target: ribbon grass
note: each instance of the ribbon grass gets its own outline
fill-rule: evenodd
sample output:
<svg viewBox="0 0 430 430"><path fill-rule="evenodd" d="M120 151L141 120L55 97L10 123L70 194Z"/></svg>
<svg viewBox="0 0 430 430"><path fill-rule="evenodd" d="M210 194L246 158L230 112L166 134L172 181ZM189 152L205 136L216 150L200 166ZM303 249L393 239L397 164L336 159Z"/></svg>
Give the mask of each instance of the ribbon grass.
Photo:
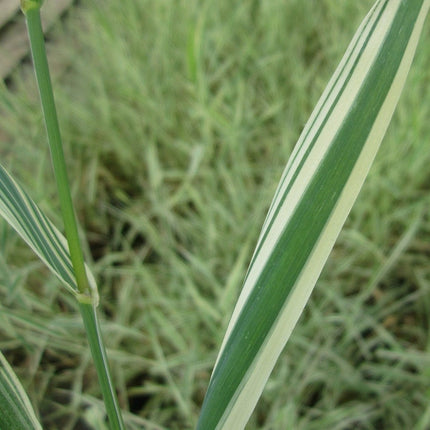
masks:
<svg viewBox="0 0 430 430"><path fill-rule="evenodd" d="M4 169L0 167L0 213L20 235L75 296L78 302L104 399L105 405L111 428L120 430L125 428L113 385L96 310L98 303L97 287L93 277L85 266L71 196L51 82L40 16L41 0L21 0L21 8L25 15L33 60L51 153L51 157L57 185L66 236L65 239L44 215L37 206ZM17 396L13 398L9 396L12 401L7 404L8 410L21 410L24 418L28 415L27 403L21 401L22 397ZM2 383L3 388L8 386Z"/></svg>
<svg viewBox="0 0 430 430"><path fill-rule="evenodd" d="M430 3L426 0L378 0L359 28L303 131L286 167L270 208L245 279L243 288L229 325L210 381L197 428L202 430L217 429L243 429L256 404L265 384L305 305L370 168L392 116L408 73Z"/></svg>
<svg viewBox="0 0 430 430"><path fill-rule="evenodd" d="M407 75L429 5L429 0L378 0L359 29L305 128L283 174L268 214L246 277L243 290L232 317L215 366L198 425L199 429L240 429L245 426L277 359L289 337L306 303L337 236L357 196L371 165L392 115ZM89 269L84 265L65 172L65 166L40 24L40 0L22 0L22 8L27 18L35 65L42 98L47 97L48 102L42 102L47 125L56 178L63 185L59 185L62 208L67 213L64 220L67 239L63 237L16 182L0 167L0 212L78 300L105 399L107 412L113 428L124 428L109 372L96 312L98 299L96 285ZM0 356L0 395L6 392L1 414L11 421L0 421L1 428L40 428L29 403L11 369ZM4 415L15 408L16 412Z"/></svg>

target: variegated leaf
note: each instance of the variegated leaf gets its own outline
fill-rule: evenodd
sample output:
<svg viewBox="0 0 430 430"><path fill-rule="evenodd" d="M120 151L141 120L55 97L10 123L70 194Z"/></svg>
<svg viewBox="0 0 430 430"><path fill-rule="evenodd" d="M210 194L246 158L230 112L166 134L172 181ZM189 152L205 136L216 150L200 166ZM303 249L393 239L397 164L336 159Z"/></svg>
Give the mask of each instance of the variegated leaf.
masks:
<svg viewBox="0 0 430 430"><path fill-rule="evenodd" d="M29 430L42 430L41 425L37 418L26 393L16 375L0 351L0 429Z"/></svg>
<svg viewBox="0 0 430 430"><path fill-rule="evenodd" d="M52 223L43 213L17 182L8 174L4 168L0 165L0 214L17 232L49 268L62 282L70 292L74 294L79 300L85 302L98 303L98 297L96 283L88 267L86 268L89 281L92 290L91 297L79 293L77 288L66 240Z"/></svg>
<svg viewBox="0 0 430 430"><path fill-rule="evenodd" d="M392 116L410 67L429 6L430 0L378 0L359 28L303 131L283 174L266 219L239 298L228 328L211 378L198 425L199 430L239 430L244 427L261 394L262 390L306 303L369 170Z"/></svg>

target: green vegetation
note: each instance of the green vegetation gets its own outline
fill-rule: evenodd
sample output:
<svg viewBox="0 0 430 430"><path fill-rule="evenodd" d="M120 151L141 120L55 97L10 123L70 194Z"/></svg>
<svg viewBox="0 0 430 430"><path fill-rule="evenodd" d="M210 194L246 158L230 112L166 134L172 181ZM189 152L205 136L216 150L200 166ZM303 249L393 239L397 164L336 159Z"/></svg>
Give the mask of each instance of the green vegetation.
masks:
<svg viewBox="0 0 430 430"><path fill-rule="evenodd" d="M216 355L277 182L293 146L316 101L371 2L341 6L333 1L248 2L234 6L229 2L121 1L89 2L71 15L65 28L57 28L60 50L51 52L70 66L55 86L66 155L78 217L87 235L86 258L99 282L104 335L122 408L132 411L124 417L129 428L194 428ZM429 258L429 107L430 52L421 42L401 103L373 168L305 312L277 366L247 429L395 428L426 428L430 423L428 377L430 369L428 329L430 275ZM84 419L98 429L101 417L100 393L73 297L57 287L58 280L46 272L6 224L2 224L0 263L0 347L19 374L46 428L77 429ZM32 81L14 76L11 91L3 88L0 94L1 159L57 225L59 211L37 96Z"/></svg>
<svg viewBox="0 0 430 430"><path fill-rule="evenodd" d="M98 289L96 281L90 274L90 269L85 266L74 207L72 200L60 130L56 110L49 69L40 12L40 7L28 7L24 1L21 7L25 17L31 49L31 53L49 145L52 165L54 173L65 233L65 238L55 236L56 231L47 220L40 222L43 217L35 211L30 211L35 207L28 198L29 205L16 203L25 192L11 193L16 186L3 186L14 198L5 196L8 210L4 216L43 261L47 260L49 268L53 263L61 269L59 279L66 281L72 280L72 294L76 297L97 374L105 405L110 428L114 430L125 429L120 408L111 376L96 309L99 303ZM67 280L60 275L69 269ZM38 245L45 239L46 246ZM18 219L18 229L15 225L14 219ZM39 233L33 235L27 231ZM35 236L32 241L28 236ZM58 270L53 271L58 276ZM18 215L23 211L23 216Z"/></svg>

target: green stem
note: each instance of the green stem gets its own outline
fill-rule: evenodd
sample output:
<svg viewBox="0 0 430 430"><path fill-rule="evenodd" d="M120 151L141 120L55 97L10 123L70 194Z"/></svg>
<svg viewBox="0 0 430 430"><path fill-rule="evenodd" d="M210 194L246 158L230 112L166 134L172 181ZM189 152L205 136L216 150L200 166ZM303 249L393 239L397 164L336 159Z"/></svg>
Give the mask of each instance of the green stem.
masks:
<svg viewBox="0 0 430 430"><path fill-rule="evenodd" d="M81 313L88 339L93 359L98 376L101 389L103 396L107 414L112 430L123 430L125 428L110 373L105 349L101 335L101 332L98 320L95 306L91 304L79 303Z"/></svg>
<svg viewBox="0 0 430 430"><path fill-rule="evenodd" d="M21 0L21 7L26 17L28 31L35 70L48 137L52 160L59 196L65 231L72 263L79 293L85 295L92 295L85 268L82 250L79 238L76 219L72 202L61 138L50 77L40 16L40 7L43 0ZM110 374L106 353L97 316L95 303L87 303L78 297L79 306L97 373L108 417L112 430L124 430L125 428Z"/></svg>
<svg viewBox="0 0 430 430"><path fill-rule="evenodd" d="M26 19L36 77L38 85L48 138L55 177L56 179L65 231L72 263L77 283L78 289L81 294L90 293L90 290L85 269L83 255L78 233L77 224L72 202L59 126L56 111L49 70L40 16L40 8L36 7L30 7L26 9L23 7ZM33 6L35 2L30 2Z"/></svg>

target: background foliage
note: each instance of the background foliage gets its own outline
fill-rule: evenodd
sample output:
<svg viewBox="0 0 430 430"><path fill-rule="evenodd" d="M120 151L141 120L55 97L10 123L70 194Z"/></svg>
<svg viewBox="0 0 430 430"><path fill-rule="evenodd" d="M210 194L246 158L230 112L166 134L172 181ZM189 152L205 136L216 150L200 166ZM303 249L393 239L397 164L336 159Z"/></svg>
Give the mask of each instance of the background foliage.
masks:
<svg viewBox="0 0 430 430"><path fill-rule="evenodd" d="M182 429L194 426L217 352L255 243L279 177L303 125L371 1L355 2L280 0L242 2L234 5L226 1L89 1L75 9L51 36L57 43L49 55L68 67L55 82L57 103L78 216L88 240L87 257L99 281L105 335L121 405L132 413L125 417L131 427ZM272 376L247 429L336 429L411 428L421 420L423 430L430 421L428 406L430 285L429 150L430 51L426 44L421 42L404 94L371 173L332 254L312 298ZM46 429L101 428L97 381L74 302L3 222L0 237L0 347L23 381ZM61 225L39 105L33 80L18 72L0 92L0 151L2 164L6 164L56 224Z"/></svg>

